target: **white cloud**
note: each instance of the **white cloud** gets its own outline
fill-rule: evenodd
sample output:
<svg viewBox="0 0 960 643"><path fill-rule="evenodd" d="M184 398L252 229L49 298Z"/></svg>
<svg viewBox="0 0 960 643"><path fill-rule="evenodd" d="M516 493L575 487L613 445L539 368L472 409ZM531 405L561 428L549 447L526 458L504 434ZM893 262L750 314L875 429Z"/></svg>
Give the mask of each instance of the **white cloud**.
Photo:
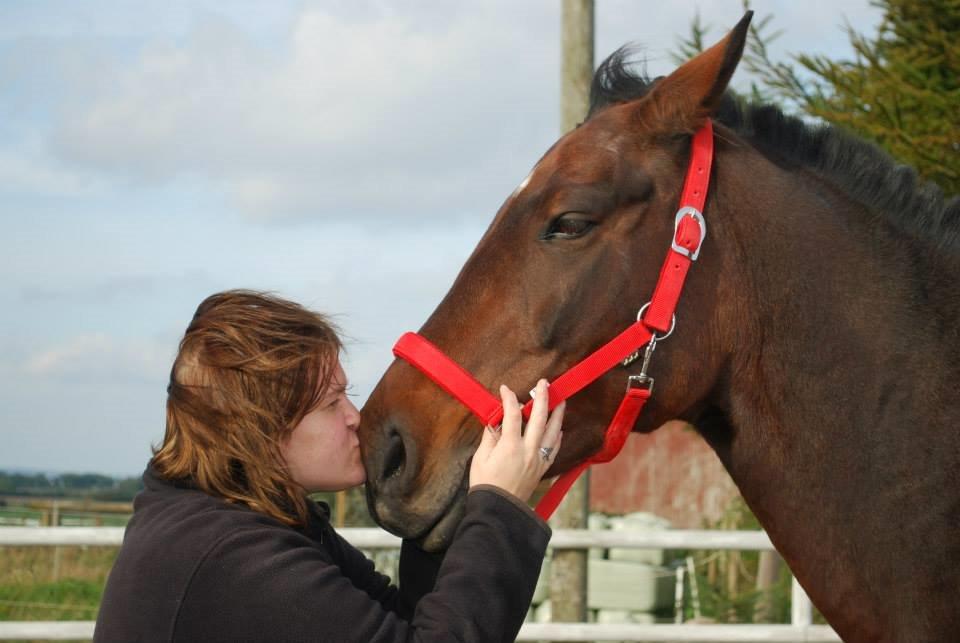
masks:
<svg viewBox="0 0 960 643"><path fill-rule="evenodd" d="M5 194L42 194L48 196L72 197L93 195L103 191L103 182L70 168L66 168L33 145L22 144L6 149L0 149L0 184Z"/></svg>
<svg viewBox="0 0 960 643"><path fill-rule="evenodd" d="M63 115L53 141L56 152L67 161L114 175L161 181L183 173L212 179L236 208L253 218L336 214L348 209L363 215L400 207L435 215L487 198L491 182L514 183L555 132L554 98L557 79L543 75L543 66L556 67L553 41L524 34L520 25L497 29L493 22L501 17L496 11L446 15L441 25L421 25L418 16L379 11L360 19L313 8L302 11L280 51L264 47L225 18L208 15L198 22L185 40L156 42L143 48L133 63L103 72L117 80L108 87L102 86ZM517 140L531 133L530 112L541 122L542 143L532 145Z"/></svg>
<svg viewBox="0 0 960 643"><path fill-rule="evenodd" d="M509 3L503 0L479 5L407 5L401 11L382 4L317 3L304 6L280 29L273 19L273 35L267 38L238 10L224 16L209 8L191 13L179 9L180 30L146 35L133 50L111 57L101 40L72 36L47 66L62 68L65 96L51 140L52 151L74 167L115 179L162 183L182 175L206 183L227 205L251 219L265 221L309 218L380 217L397 209L433 218L470 211L491 212L554 139L557 125L559 11L552 3ZM597 6L598 60L626 41L645 42L652 74L665 73L672 67L666 52L687 31L693 4L667 5L652 13L632 1L610 0ZM877 12L859 0L829 5L842 12L818 12L785 3L757 3L757 21L772 13L786 32L778 44L782 51L840 48L846 40L837 26L844 12L854 24L865 26ZM712 26L708 40L717 40L741 15L739 1L714 0L699 4L705 22ZM22 45L37 54L38 42Z"/></svg>
<svg viewBox="0 0 960 643"><path fill-rule="evenodd" d="M23 371L28 375L40 377L129 378L156 379L164 376L172 362L171 345L141 340L121 340L102 333L94 333L76 336L62 343L34 353L23 362Z"/></svg>

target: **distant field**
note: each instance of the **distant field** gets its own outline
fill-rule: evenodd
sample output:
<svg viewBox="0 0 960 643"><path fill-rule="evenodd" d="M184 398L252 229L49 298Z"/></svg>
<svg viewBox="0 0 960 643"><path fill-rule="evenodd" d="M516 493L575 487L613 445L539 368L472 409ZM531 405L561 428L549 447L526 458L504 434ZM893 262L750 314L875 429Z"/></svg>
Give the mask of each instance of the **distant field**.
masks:
<svg viewBox="0 0 960 643"><path fill-rule="evenodd" d="M116 547L70 546L54 547L39 546L35 547L0 547L0 621L20 621L95 620L107 575L119 551ZM52 516L49 506L31 507L26 503L53 503L53 498L16 498L6 497L7 506L0 506L0 526L39 526L49 524ZM61 526L126 526L130 514L69 510L71 500L59 499L58 521ZM371 526L372 522L366 510L362 491L354 490L343 496L342 511L336 511L337 494L327 494L322 498L333 505L335 520L349 526ZM100 503L102 508L110 503Z"/></svg>
<svg viewBox="0 0 960 643"><path fill-rule="evenodd" d="M119 549L114 547L66 547L0 547L0 620L91 620L95 618L107 575Z"/></svg>
<svg viewBox="0 0 960 643"><path fill-rule="evenodd" d="M62 511L59 515L60 526L125 526L130 517L126 514ZM41 526L45 524L44 511L37 509L32 509L24 507L8 506L0 508L0 526Z"/></svg>
<svg viewBox="0 0 960 643"><path fill-rule="evenodd" d="M77 620L86 621L95 619L108 573L119 550L115 547L71 546L44 547L0 547L0 621L38 621ZM54 514L49 508L13 505L8 498L6 506L0 506L0 526L38 526L50 524ZM60 509L55 513L60 526L125 526L130 515L120 513L88 512ZM42 499L25 499L24 502L40 503L53 501ZM68 508L69 501L57 501Z"/></svg>

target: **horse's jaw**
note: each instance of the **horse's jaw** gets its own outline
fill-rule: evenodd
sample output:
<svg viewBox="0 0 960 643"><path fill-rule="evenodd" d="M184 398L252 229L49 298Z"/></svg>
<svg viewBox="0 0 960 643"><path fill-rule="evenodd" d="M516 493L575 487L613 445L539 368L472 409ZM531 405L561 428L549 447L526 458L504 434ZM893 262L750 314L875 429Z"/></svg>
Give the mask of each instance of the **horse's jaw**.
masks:
<svg viewBox="0 0 960 643"><path fill-rule="evenodd" d="M437 521L427 532L416 539L420 547L426 551L431 552L443 551L448 548L452 541L457 528L465 513L466 505L466 491L461 487L455 495L451 503L441 515Z"/></svg>
<svg viewBox="0 0 960 643"><path fill-rule="evenodd" d="M464 514L469 480L469 458L464 462L455 463L451 469L443 472L443 480L434 480L417 487L418 491L409 497L393 497L388 493L379 493L368 484L366 494L368 508L375 521L384 529L400 537L416 541L424 550L434 552L445 550L449 545Z"/></svg>

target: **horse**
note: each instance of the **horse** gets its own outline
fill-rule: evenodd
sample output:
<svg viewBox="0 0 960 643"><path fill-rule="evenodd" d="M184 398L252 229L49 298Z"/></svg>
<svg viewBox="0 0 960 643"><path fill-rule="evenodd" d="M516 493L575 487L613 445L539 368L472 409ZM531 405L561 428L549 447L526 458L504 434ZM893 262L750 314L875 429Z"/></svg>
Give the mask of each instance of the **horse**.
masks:
<svg viewBox="0 0 960 643"><path fill-rule="evenodd" d="M524 392L540 377L556 377L631 323L651 292L674 231L674 217L694 133L712 122L715 150L704 214L710 229L678 303L674 335L660 341L649 369L657 388L632 430L647 434L673 419L691 423L716 454L812 601L840 636L847 641L954 641L960 632L960 329L960 204L873 146L834 127L803 122L770 105L750 104L726 91L748 36L749 13L723 40L665 76L649 82L630 65L628 49L621 48L598 66L586 121L554 143L502 206L443 299L419 332L491 390L501 383ZM443 549L463 512L470 459L482 430L470 412L405 360L391 364L363 407L360 431L369 507L381 525L430 549ZM569 400L562 447L547 477L567 471L602 447L605 427L629 377L641 369L637 362L612 369Z"/></svg>

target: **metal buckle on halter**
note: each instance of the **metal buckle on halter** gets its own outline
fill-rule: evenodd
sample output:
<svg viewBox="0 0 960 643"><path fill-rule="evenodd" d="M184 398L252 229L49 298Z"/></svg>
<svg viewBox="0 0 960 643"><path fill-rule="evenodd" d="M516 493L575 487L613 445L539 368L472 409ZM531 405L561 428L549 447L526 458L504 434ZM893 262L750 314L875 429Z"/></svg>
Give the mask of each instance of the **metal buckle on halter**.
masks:
<svg viewBox="0 0 960 643"><path fill-rule="evenodd" d="M652 394L654 383L654 378L644 374L639 375L628 375L627 390L634 388L645 388Z"/></svg>
<svg viewBox="0 0 960 643"><path fill-rule="evenodd" d="M675 226L673 239L670 247L675 251L693 261L697 260L701 248L706 235L706 229L705 220L702 213L697 209L691 206L687 206L679 209L675 217ZM680 246L676 241L676 236L681 220L687 216L692 217L698 224L700 228L700 239L698 245L692 252L687 248Z"/></svg>

